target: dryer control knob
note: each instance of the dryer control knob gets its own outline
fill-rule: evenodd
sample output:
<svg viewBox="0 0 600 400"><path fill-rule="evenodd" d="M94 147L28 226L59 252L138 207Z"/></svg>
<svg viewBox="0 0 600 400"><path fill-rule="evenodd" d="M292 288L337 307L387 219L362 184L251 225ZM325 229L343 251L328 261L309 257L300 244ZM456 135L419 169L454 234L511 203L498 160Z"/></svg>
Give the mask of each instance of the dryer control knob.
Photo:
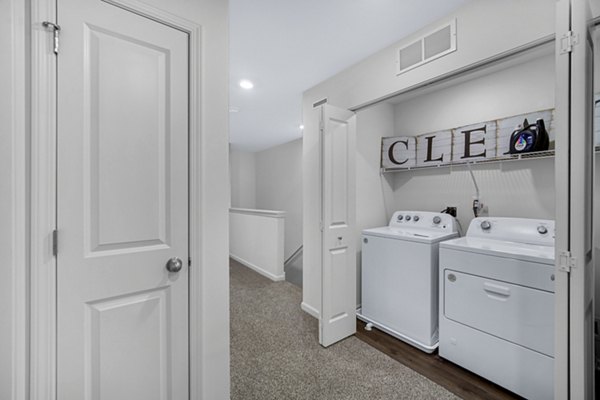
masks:
<svg viewBox="0 0 600 400"><path fill-rule="evenodd" d="M481 222L480 226L482 230L489 230L491 227L491 223L489 221L485 220Z"/></svg>
<svg viewBox="0 0 600 400"><path fill-rule="evenodd" d="M407 215L405 219L407 220L405 221L410 221L411 220L411 216L409 215Z"/></svg>
<svg viewBox="0 0 600 400"><path fill-rule="evenodd" d="M397 218L398 221L402 221L403 219L403 215L398 215Z"/></svg>
<svg viewBox="0 0 600 400"><path fill-rule="evenodd" d="M416 214L413 218L413 219L415 222L419 221L420 217L417 215Z"/></svg>
<svg viewBox="0 0 600 400"><path fill-rule="evenodd" d="M545 226L541 225L537 227L537 229L538 233L543 234L541 235L547 234L548 230Z"/></svg>
<svg viewBox="0 0 600 400"><path fill-rule="evenodd" d="M433 223L437 225L438 224L441 222L441 218L439 216L435 216L433 219Z"/></svg>

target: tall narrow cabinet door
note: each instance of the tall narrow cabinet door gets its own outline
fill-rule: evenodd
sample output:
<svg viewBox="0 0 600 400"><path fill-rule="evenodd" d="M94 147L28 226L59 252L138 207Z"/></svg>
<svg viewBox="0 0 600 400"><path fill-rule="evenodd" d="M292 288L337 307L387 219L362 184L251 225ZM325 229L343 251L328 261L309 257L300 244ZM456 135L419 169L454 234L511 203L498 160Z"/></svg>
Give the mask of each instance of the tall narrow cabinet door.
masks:
<svg viewBox="0 0 600 400"><path fill-rule="evenodd" d="M58 22L62 27L58 68L58 192L57 369L57 398L63 400L180 400L188 398L188 36L183 32L100 0L58 0Z"/></svg>
<svg viewBox="0 0 600 400"><path fill-rule="evenodd" d="M556 304L555 399L594 399L594 278L592 230L594 141L593 136L593 46L591 29L591 14L588 0L559 0L557 4L557 43L556 47L557 73L556 117L557 125L556 190L557 194L556 209L557 228L556 237Z"/></svg>
<svg viewBox="0 0 600 400"><path fill-rule="evenodd" d="M321 345L326 347L355 333L356 327L356 254L355 163L355 144L356 138L355 117L352 112L326 105L314 111L320 112L321 180L322 272L322 309L320 315L320 333L319 338Z"/></svg>

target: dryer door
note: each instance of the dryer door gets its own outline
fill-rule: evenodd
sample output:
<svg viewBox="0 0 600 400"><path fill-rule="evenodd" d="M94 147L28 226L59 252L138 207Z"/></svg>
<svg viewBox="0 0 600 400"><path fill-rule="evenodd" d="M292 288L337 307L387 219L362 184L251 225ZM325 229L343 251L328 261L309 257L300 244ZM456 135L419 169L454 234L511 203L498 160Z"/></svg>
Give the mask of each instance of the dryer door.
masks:
<svg viewBox="0 0 600 400"><path fill-rule="evenodd" d="M444 270L444 315L449 319L506 340L523 346L550 356L554 355L554 336L553 332L554 322L554 295L549 292L450 270Z"/></svg>

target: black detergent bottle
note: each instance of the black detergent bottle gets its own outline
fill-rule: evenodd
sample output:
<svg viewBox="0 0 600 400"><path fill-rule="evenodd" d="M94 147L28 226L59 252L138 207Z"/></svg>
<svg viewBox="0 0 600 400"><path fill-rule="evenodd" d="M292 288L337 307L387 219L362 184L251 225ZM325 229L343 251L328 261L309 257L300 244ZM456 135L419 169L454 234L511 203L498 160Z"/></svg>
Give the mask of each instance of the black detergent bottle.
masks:
<svg viewBox="0 0 600 400"><path fill-rule="evenodd" d="M549 138L543 118L537 119L535 124L529 124L527 119L524 120L523 125L519 125L511 135L509 151L510 154L519 154L537 151L544 151L549 149Z"/></svg>

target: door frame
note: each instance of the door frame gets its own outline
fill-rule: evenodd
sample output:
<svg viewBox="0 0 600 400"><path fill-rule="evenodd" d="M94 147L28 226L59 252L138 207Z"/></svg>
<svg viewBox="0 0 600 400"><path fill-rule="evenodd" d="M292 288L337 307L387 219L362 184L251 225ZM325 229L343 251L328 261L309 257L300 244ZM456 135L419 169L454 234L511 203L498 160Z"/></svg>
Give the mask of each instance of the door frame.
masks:
<svg viewBox="0 0 600 400"><path fill-rule="evenodd" d="M557 190L564 187L564 182L569 182L571 149L569 135L562 135L556 135L555 142L556 151L555 156L555 270L555 291L554 364L554 394L556 399L569 399L569 322L569 275L558 268L561 252L570 248L569 226L570 216L570 186L565 190ZM564 104L564 100L570 96L570 56L561 54L560 40L555 40L555 113L555 128L557 132L570 132L569 104ZM556 4L556 17L555 24L557 33L570 31L570 0L558 0ZM568 168L559 168L566 165ZM569 15L568 19L563 16Z"/></svg>
<svg viewBox="0 0 600 400"><path fill-rule="evenodd" d="M29 12L28 5L23 0L10 0L0 5L0 12L8 16L8 24L2 27L2 42L10 57L5 70L9 75L11 84L6 93L10 107L1 111L3 128L10 132L1 142L6 143L5 139L11 144L10 151L12 164L9 182L2 182L2 187L8 187L10 195L10 213L12 220L6 224L11 230L4 238L9 241L8 245L12 248L11 257L7 261L10 280L5 286L11 290L11 302L2 316L7 316L10 333L8 344L11 348L10 358L2 363L0 369L9 376L11 387L0 391L0 393L10 393L12 400L29 400L29 337L30 333L29 314L29 295L30 291L29 280L30 247L29 210L30 194L29 190L30 178L28 167L30 161L29 112L30 101L29 88L29 77L30 31L28 23Z"/></svg>
<svg viewBox="0 0 600 400"><path fill-rule="evenodd" d="M30 328L29 377L30 399L35 400L56 400L57 371L56 366L56 299L57 267L56 258L52 254L52 232L56 227L56 184L57 106L56 102L57 86L57 60L51 49L51 33L41 26L41 21L55 22L57 13L56 0L31 0L30 10L32 31L31 42L31 141L30 162L17 166L30 170L31 204L28 210L25 201L18 206L22 212L30 213L31 222L30 251L30 293L19 300L30 304ZM135 0L100 0L107 3L188 33L189 78L189 254L192 261L189 271L189 387L190 398L201 399L203 382L208 372L201 367L205 350L202 324L201 290L202 286L201 255L203 234L201 224L203 197L201 182L204 170L201 160L203 131L201 109L201 60L202 26L188 20Z"/></svg>

